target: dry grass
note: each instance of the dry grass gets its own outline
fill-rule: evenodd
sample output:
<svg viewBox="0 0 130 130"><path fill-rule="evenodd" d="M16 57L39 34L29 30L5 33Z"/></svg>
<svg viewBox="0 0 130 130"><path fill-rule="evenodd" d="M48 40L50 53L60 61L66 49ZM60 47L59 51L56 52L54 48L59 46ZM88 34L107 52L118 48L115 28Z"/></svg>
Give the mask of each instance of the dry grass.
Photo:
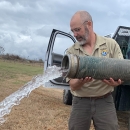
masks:
<svg viewBox="0 0 130 130"><path fill-rule="evenodd" d="M61 90L55 89L51 89L40 87L39 87L32 92L28 98L26 98L22 99L20 105L16 106L13 107L10 113L7 117L7 118L6 122L2 125L0 126L0 130L68 130L68 120L71 109L71 106L64 105L62 101L62 97L63 91ZM18 72L14 75L7 74L6 70L1 72L5 73L5 78L1 77L0 82L0 90L1 88L0 95L0 101L1 101L6 97L17 90L27 82L31 80L33 76L34 75L26 75L28 74ZM126 120L124 120L125 115L121 114L123 115L119 115L120 121L121 130L127 130L126 124ZM92 125L90 130L94 130L93 125Z"/></svg>
<svg viewBox="0 0 130 130"><path fill-rule="evenodd" d="M30 94L29 98L24 98L19 106L15 106L12 110L12 111L8 117L8 120L2 125L2 129L0 130L7 130L5 129L14 130L42 130L54 130L54 129L58 130L65 129L67 128L66 123L67 125L67 116L69 112L70 108L70 107L65 106L61 101L60 93L63 93L58 91L57 95L56 92L56 90L53 90L53 96L52 94L52 90L44 89L42 87L35 90ZM60 114L60 118L59 116ZM65 120L66 118L66 122Z"/></svg>
<svg viewBox="0 0 130 130"><path fill-rule="evenodd" d="M1 126L0 125L0 130L68 130L68 122L69 114L71 110L71 106L64 105L62 102L62 90L53 89L49 89L41 87L39 87L32 92L28 98L24 98L18 106L14 106L11 112L7 117L7 119L5 123ZM126 125L125 127L126 124L122 122L120 122L121 126L121 130L127 130ZM91 130L94 130L93 125L91 126ZM123 119L125 118L121 117L119 117Z"/></svg>
<svg viewBox="0 0 130 130"><path fill-rule="evenodd" d="M11 112L7 117L7 121L1 126L0 130L68 130L68 121L69 115L71 108L71 106L64 105L62 102L62 90L53 89L49 89L41 87L36 89L30 94L29 98L24 98L18 106L14 106Z"/></svg>

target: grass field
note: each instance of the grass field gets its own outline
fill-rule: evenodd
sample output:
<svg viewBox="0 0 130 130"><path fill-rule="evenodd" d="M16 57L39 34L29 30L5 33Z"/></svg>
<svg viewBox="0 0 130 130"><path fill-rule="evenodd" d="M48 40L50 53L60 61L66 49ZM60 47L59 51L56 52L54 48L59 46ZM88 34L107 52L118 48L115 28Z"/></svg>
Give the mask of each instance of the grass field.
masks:
<svg viewBox="0 0 130 130"><path fill-rule="evenodd" d="M63 91L61 90L53 89L49 89L41 87L38 88L32 91L28 98L25 98L21 100L20 105L16 106L13 107L10 113L7 117L7 119L5 123L0 126L0 130L62 130L67 130L67 123L70 110L71 106L67 106L62 103L62 95ZM42 74L43 72L43 68L42 66L37 64L35 65L17 62L5 61L0 60L0 101L4 100L4 98L5 98L16 91L38 74Z"/></svg>
<svg viewBox="0 0 130 130"><path fill-rule="evenodd" d="M29 81L35 76L38 74L42 74L43 72L43 67L41 65L35 64L37 65L32 64L32 65L28 63L24 63L24 64L21 62L16 62L5 60L7 61L3 60L0 60L0 89L4 91L0 91L0 95L4 92L6 96L11 93L15 90L16 90L20 87L22 86ZM3 98L2 99L5 97L3 96L2 96ZM10 91L10 93L7 92ZM12 88L12 92L11 90ZM1 97L0 99L1 101Z"/></svg>
<svg viewBox="0 0 130 130"><path fill-rule="evenodd" d="M9 77L7 78L16 78L17 73L18 74L23 75L33 76L40 73L43 73L43 67L39 66L38 67L38 62L37 65L33 65L32 63L32 65L27 63L24 63L24 64L20 62L7 61L6 59L6 61L2 60L0 60L0 71L1 73L0 78L1 78L3 79L7 77L4 77L8 75Z"/></svg>
<svg viewBox="0 0 130 130"><path fill-rule="evenodd" d="M66 106L68 105L63 104L62 99L63 90L54 89L50 89L42 87L40 87L32 91L28 98L26 98L22 99L20 105L16 106L13 107L10 113L7 117L7 121L2 125L0 126L0 130L68 130L68 120L71 109L71 106ZM22 63L18 62L6 61L0 60L0 101L1 101L8 96L16 91L26 83L30 81L35 76L38 74L42 74L43 72L43 68L41 65L37 64ZM118 113L119 117L120 130L127 130L127 125L126 121L127 113ZM90 130L94 130L93 125L92 126Z"/></svg>

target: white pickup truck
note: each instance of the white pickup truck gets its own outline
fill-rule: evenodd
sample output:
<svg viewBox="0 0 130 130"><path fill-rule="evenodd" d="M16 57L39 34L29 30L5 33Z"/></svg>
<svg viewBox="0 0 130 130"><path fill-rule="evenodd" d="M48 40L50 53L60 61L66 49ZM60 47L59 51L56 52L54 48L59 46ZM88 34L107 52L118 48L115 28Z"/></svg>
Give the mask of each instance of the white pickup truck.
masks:
<svg viewBox="0 0 130 130"><path fill-rule="evenodd" d="M64 56L67 49L68 48L76 42L75 38L71 35L67 33L54 29L52 31L48 45L45 56L44 67L44 71L46 70L48 66L54 66L52 65L61 66L61 62L63 57ZM130 27L120 26L119 26L113 36L108 35L105 37L110 37L116 40L118 44L119 44L122 51L123 55L125 59L130 59ZM115 104L116 109L122 111L129 111L130 109L130 86L128 85L121 85L117 87L113 93ZM72 99L73 97L70 91L70 88L68 82L67 84L65 80L63 80L63 77L60 77L55 79L48 81L50 82L45 83L45 86L51 86L61 88L65 88L63 92L63 103L69 105L73 104L72 103Z"/></svg>

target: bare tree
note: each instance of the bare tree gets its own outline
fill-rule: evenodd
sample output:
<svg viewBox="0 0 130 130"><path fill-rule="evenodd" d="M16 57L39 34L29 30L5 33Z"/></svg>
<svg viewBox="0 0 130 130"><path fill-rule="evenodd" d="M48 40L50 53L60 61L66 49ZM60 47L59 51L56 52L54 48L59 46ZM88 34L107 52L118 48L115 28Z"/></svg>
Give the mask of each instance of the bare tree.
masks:
<svg viewBox="0 0 130 130"><path fill-rule="evenodd" d="M3 55L4 51L5 51L3 47L0 46L0 55Z"/></svg>

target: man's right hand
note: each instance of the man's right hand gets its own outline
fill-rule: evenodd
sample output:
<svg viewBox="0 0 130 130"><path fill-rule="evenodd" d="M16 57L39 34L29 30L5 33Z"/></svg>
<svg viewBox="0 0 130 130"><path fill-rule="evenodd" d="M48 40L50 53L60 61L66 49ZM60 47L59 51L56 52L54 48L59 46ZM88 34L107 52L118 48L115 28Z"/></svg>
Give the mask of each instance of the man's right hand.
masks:
<svg viewBox="0 0 130 130"><path fill-rule="evenodd" d="M71 79L69 82L69 84L73 92L74 91L80 89L84 84L92 81L94 79L91 77L86 77L83 79L84 78L78 79Z"/></svg>

